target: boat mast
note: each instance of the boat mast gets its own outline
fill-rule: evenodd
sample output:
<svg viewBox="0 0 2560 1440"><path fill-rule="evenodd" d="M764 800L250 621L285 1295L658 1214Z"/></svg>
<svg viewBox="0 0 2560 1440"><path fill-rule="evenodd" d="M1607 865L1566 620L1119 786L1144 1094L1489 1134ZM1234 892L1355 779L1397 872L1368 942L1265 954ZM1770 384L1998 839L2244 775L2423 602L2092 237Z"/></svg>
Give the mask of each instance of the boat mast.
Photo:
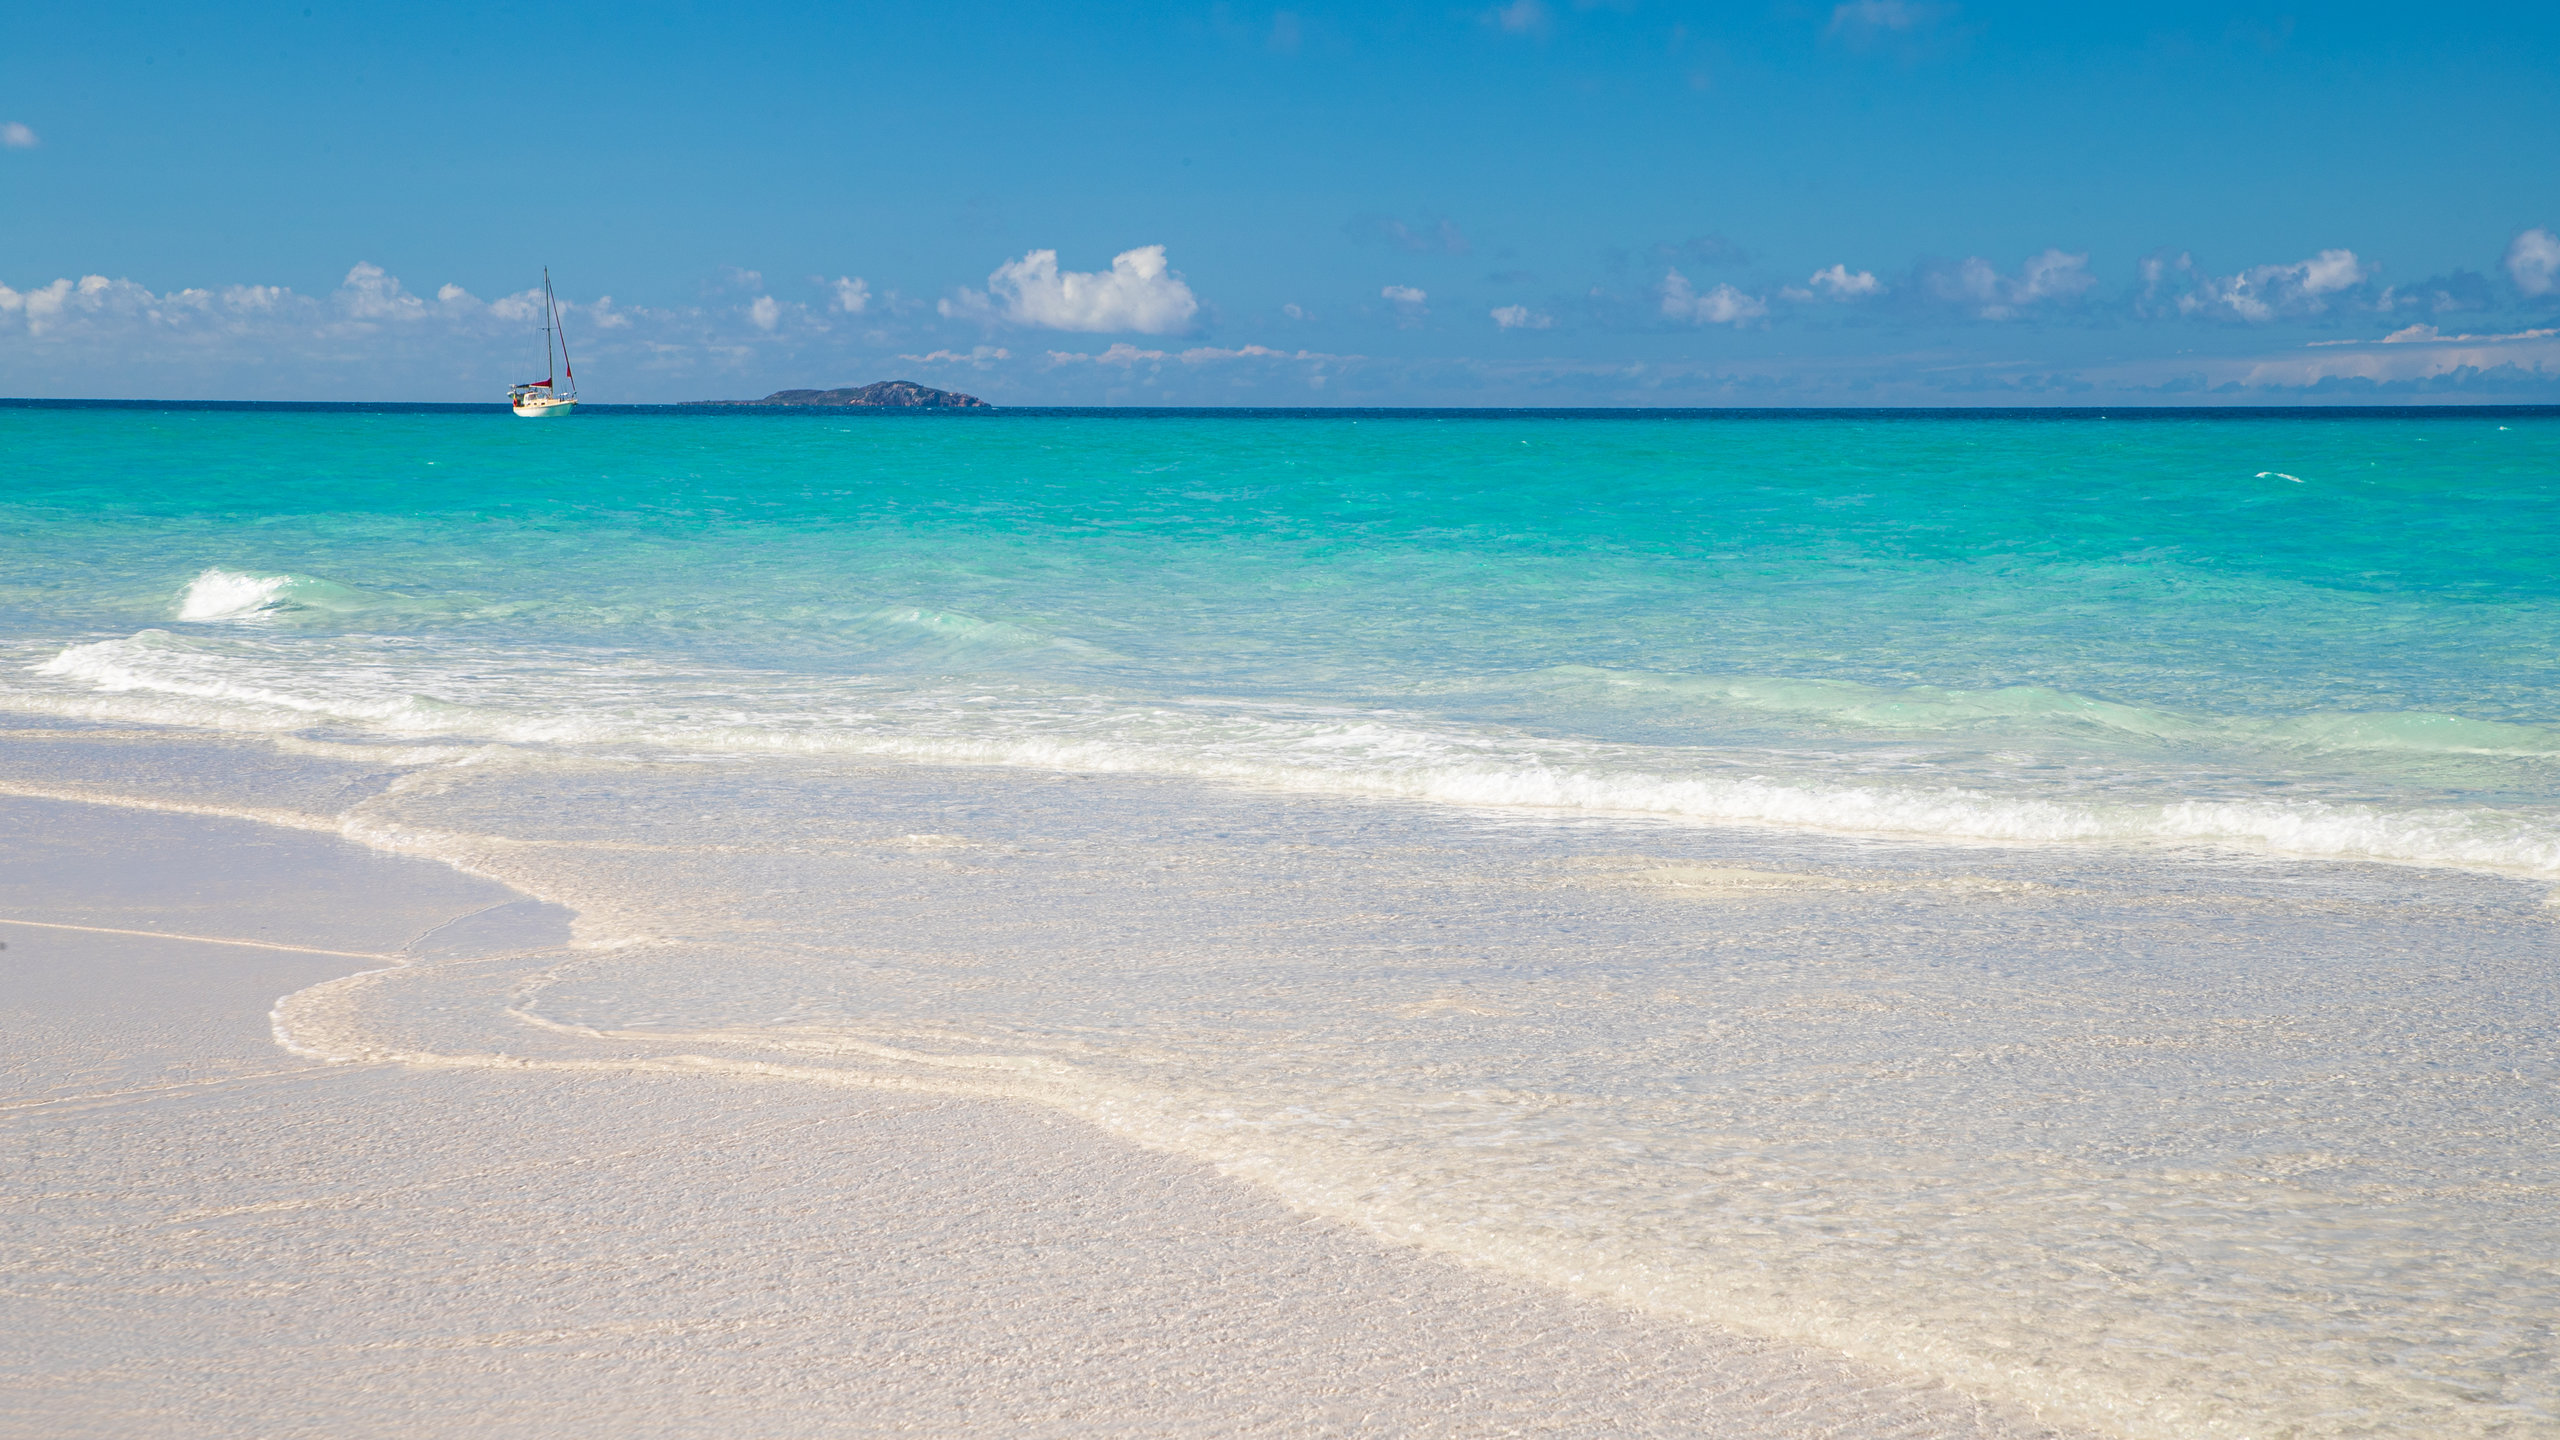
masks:
<svg viewBox="0 0 2560 1440"><path fill-rule="evenodd" d="M553 300L552 284L547 267L545 267L546 321L545 331L546 339L546 386L550 383L550 379L559 373L554 355L553 334L556 327L556 306Z"/></svg>
<svg viewBox="0 0 2560 1440"><path fill-rule="evenodd" d="M568 382L568 392L573 399L576 394L576 388L573 364L570 359L566 341L565 328L560 325L556 300L552 300L552 324L558 335L563 373ZM550 295L550 283L546 266L546 295Z"/></svg>

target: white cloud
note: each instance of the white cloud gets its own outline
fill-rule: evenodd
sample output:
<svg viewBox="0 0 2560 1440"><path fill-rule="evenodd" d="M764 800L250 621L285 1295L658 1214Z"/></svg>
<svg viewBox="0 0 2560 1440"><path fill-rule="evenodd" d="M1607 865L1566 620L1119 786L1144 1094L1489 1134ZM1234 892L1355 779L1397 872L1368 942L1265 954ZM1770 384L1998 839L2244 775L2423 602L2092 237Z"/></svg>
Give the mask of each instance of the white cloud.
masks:
<svg viewBox="0 0 2560 1440"><path fill-rule="evenodd" d="M1512 305L1494 308L1490 313L1491 317L1501 330L1525 329L1542 330L1550 328L1553 322L1550 315L1531 311L1525 306Z"/></svg>
<svg viewBox="0 0 2560 1440"><path fill-rule="evenodd" d="M343 313L360 320L409 320L423 317L426 309L424 301L406 291L399 280L372 263L359 263L350 269L342 281L337 300Z"/></svg>
<svg viewBox="0 0 2560 1440"><path fill-rule="evenodd" d="M35 149L40 143L37 133L25 123L12 121L0 125L0 147L19 149Z"/></svg>
<svg viewBox="0 0 2560 1440"><path fill-rule="evenodd" d="M2068 254L2055 247L2024 261L2013 292L2015 303L2028 304L2045 299L2077 297L2097 283L2087 269L2087 253Z"/></svg>
<svg viewBox="0 0 2560 1440"><path fill-rule="evenodd" d="M2287 315L2317 314L2328 309L2328 297L2361 285L2372 273L2350 250L2333 247L2298 263L2261 265L2226 277L2201 276L2188 257L2183 256L2170 268L2155 260L2144 263L2146 288L2156 288L2171 268L2192 278L2192 288L2178 297L2176 310L2187 315L2228 315L2254 324Z"/></svg>
<svg viewBox="0 0 2560 1440"><path fill-rule="evenodd" d="M979 345L966 352L956 352L945 348L922 354L901 354L896 358L918 364L965 364L981 370L989 369L994 362L1012 359L1012 353L1007 348Z"/></svg>
<svg viewBox="0 0 2560 1440"><path fill-rule="evenodd" d="M1512 0L1512 3L1484 12L1479 18L1507 33L1537 35L1545 34L1551 20L1551 12L1543 0Z"/></svg>
<svg viewBox="0 0 2560 1440"><path fill-rule="evenodd" d="M1172 334L1189 328L1200 307L1191 289L1168 265L1164 245L1131 249L1115 256L1109 272L1061 272L1055 250L1036 250L991 272L986 293L962 289L957 300L944 300L938 308L947 318L1000 319L1011 324L1066 331Z"/></svg>
<svg viewBox="0 0 2560 1440"><path fill-rule="evenodd" d="M1304 321L1310 318L1310 312L1295 302L1285 303L1281 308L1281 313L1293 321Z"/></svg>
<svg viewBox="0 0 2560 1440"><path fill-rule="evenodd" d="M2433 324L2414 323L2374 340L2358 338L2307 341L2306 348L2350 347L2371 344L2395 345L2410 344L2497 344L2548 339L2560 334L2560 328L2542 328L2495 334L2465 334L2445 335Z"/></svg>
<svg viewBox="0 0 2560 1440"><path fill-rule="evenodd" d="M2540 378L2545 385L2560 381L2560 330L2549 329L2490 336L2395 336L2388 346L2313 347L2316 351L2217 362L2206 367L2207 378L2217 383L2271 390L2350 382L2396 385L2494 375L2518 379Z"/></svg>
<svg viewBox="0 0 2560 1440"><path fill-rule="evenodd" d="M1128 342L1117 342L1098 354L1077 352L1049 351L1046 358L1052 365L1084 363L1129 368L1142 363L1159 363L1173 358L1169 351L1142 349Z"/></svg>
<svg viewBox="0 0 2560 1440"><path fill-rule="evenodd" d="M1870 297L1882 293L1885 287L1871 271L1850 272L1844 264L1836 263L1827 269L1818 271L1809 277L1808 283L1835 299L1846 300Z"/></svg>
<svg viewBox="0 0 2560 1440"><path fill-rule="evenodd" d="M1050 366L1089 364L1130 368L1140 364L1157 364L1172 361L1191 366L1227 362L1263 360L1272 361L1338 362L1364 358L1303 350L1287 351L1255 344L1238 347L1195 347L1179 352L1140 348L1126 341L1116 342L1101 353L1048 350L1045 359Z"/></svg>
<svg viewBox="0 0 2560 1440"><path fill-rule="evenodd" d="M1769 311L1766 301L1742 291L1729 284L1720 283L1704 293L1697 292L1685 276L1674 268L1668 272L1660 287L1661 313L1668 317L1687 320L1699 324L1730 324L1738 327L1765 317Z"/></svg>
<svg viewBox="0 0 2560 1440"><path fill-rule="evenodd" d="M747 308L750 320L760 329L770 332L777 328L780 317L780 304L770 295L762 295L755 298Z"/></svg>
<svg viewBox="0 0 2560 1440"><path fill-rule="evenodd" d="M528 350L540 362L541 288L484 300L451 283L413 293L377 263L348 268L341 284L310 295L279 286L237 285L158 290L94 273L0 288L0 394L138 394L273 398L315 394L382 399L488 399L489 387L517 377ZM853 353L813 322L818 306L770 300L771 331L761 328L753 294L731 294L695 306L618 308L608 296L562 300L581 379L596 399L684 399L731 393L766 376L755 369L785 330L831 348L824 363L875 363L893 342L876 336ZM1011 357L990 346L935 360L983 368ZM797 375L777 374L774 383L806 383Z"/></svg>
<svg viewBox="0 0 2560 1440"><path fill-rule="evenodd" d="M1941 269L1927 275L1928 288L1940 299L1971 309L1984 319L2012 319L2025 309L2043 302L2075 300L2097 283L2088 271L2086 253L2074 254L2051 248L2025 260L2016 276L2005 276L1982 257L1970 257L1952 269Z"/></svg>
<svg viewBox="0 0 2560 1440"><path fill-rule="evenodd" d="M1235 348L1197 347L1181 352L1178 358L1185 364L1199 364L1224 361L1257 360L1331 361L1362 358L1304 350L1284 351L1255 344Z"/></svg>
<svg viewBox="0 0 2560 1440"><path fill-rule="evenodd" d="M2298 265L2301 289L2306 295L2321 296L2352 288L2366 279L2366 271L2352 251L2344 249L2328 249Z"/></svg>
<svg viewBox="0 0 2560 1440"><path fill-rule="evenodd" d="M1412 328L1422 324L1428 319L1427 292L1419 288L1399 285L1387 285L1380 290L1381 297L1389 302L1395 313L1396 322L1400 328Z"/></svg>
<svg viewBox="0 0 2560 1440"><path fill-rule="evenodd" d="M2541 296L2560 291L2560 236L2545 228L2533 228L2515 235L2505 255L2504 264L2512 281L2520 291L2529 296Z"/></svg>
<svg viewBox="0 0 2560 1440"><path fill-rule="evenodd" d="M861 277L839 277L830 286L832 293L830 309L842 314L863 314L870 304L870 288Z"/></svg>
<svg viewBox="0 0 2560 1440"><path fill-rule="evenodd" d="M183 335L200 344L231 340L290 345L337 335L379 333L384 323L410 328L435 320L439 329L483 330L492 318L506 319L499 305L483 306L455 285L440 287L435 305L412 293L379 266L361 262L350 269L335 292L316 299L276 286L234 285L217 291L190 287L158 294L135 282L92 274L75 281L66 277L23 292L0 285L0 317L19 319L31 339L63 340L82 337L113 347L156 337Z"/></svg>
<svg viewBox="0 0 2560 1440"><path fill-rule="evenodd" d="M528 323L539 319L543 313L543 299L540 291L530 289L510 296L503 296L489 303L488 309L492 315L509 322Z"/></svg>

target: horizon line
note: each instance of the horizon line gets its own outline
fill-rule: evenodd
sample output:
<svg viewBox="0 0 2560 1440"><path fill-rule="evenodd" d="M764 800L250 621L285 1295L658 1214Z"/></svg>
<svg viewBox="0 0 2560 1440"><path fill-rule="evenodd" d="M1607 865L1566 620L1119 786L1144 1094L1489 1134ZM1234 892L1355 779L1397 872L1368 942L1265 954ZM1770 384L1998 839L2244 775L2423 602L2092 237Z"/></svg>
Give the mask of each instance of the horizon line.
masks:
<svg viewBox="0 0 2560 1440"><path fill-rule="evenodd" d="M579 410L621 415L764 416L890 416L963 418L1116 416L1280 418L1364 417L1653 418L1766 417L2044 417L2065 418L2330 415L2379 418L2444 414L2560 416L2560 403L2435 401L2250 403L2136 402L2109 405L2020 403L1920 406L1899 405L1501 406L1319 406L1000 405L990 402L974 407L904 407L845 405L776 405L752 401L713 400L622 404L582 402ZM56 409L258 411L317 413L500 414L510 409L504 401L347 401L84 397L0 397L0 409Z"/></svg>

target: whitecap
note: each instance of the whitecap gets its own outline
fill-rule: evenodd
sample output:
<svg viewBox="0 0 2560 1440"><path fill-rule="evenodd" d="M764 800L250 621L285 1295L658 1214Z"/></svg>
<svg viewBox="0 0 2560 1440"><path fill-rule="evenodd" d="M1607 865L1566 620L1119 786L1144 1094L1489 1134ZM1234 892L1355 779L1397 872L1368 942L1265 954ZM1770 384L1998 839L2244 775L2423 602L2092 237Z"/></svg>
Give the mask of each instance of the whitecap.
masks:
<svg viewBox="0 0 2560 1440"><path fill-rule="evenodd" d="M275 608L292 584L294 576L282 575L261 576L209 567L191 581L177 602L173 618L187 622L202 623L243 619Z"/></svg>

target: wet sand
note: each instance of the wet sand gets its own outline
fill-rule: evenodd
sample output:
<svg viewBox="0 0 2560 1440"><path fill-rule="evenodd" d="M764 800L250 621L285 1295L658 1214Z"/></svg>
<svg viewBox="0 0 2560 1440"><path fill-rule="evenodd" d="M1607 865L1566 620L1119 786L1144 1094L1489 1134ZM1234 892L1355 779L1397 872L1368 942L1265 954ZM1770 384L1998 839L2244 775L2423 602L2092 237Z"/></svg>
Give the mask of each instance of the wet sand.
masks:
<svg viewBox="0 0 2560 1440"><path fill-rule="evenodd" d="M319 1064L277 1047L267 1017L278 997L330 978L394 963L456 964L565 942L565 914L438 865L250 822L51 801L0 798L0 1436L1147 1434L2001 1436L2054 1433L1956 1394L1807 1351L1622 1312L1304 1217L1249 1185L1031 1105L703 1076Z"/></svg>

